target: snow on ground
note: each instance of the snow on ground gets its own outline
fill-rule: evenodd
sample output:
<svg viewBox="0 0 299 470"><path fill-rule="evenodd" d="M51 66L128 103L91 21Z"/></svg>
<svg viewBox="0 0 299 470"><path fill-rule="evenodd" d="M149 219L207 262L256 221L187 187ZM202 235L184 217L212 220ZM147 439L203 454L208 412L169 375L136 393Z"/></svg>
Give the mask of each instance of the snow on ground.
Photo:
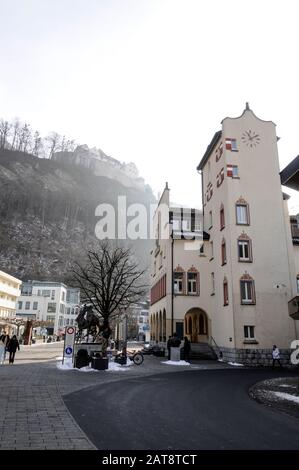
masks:
<svg viewBox="0 0 299 470"><path fill-rule="evenodd" d="M281 384L277 386L280 386L278 387L291 388L296 389L297 387L293 385Z"/></svg>
<svg viewBox="0 0 299 470"><path fill-rule="evenodd" d="M244 366L244 364L242 364L234 362L228 362L229 365L234 366Z"/></svg>
<svg viewBox="0 0 299 470"><path fill-rule="evenodd" d="M287 393L279 392L273 392L277 398L278 397L280 399L294 402L295 403L299 404L299 396L295 396Z"/></svg>
<svg viewBox="0 0 299 470"><path fill-rule="evenodd" d="M79 369L73 367L72 361L68 359L65 359L64 363L61 362L62 358L58 358L61 360L56 365L59 370L74 370L82 372L101 372L100 370L94 369L89 366L83 367ZM129 370L129 367L134 363L128 359L127 360L127 364L121 365L112 361L109 362L107 371L114 371L112 372L124 371Z"/></svg>
<svg viewBox="0 0 299 470"><path fill-rule="evenodd" d="M186 361L182 360L178 361L173 361L170 360L161 362L163 364L181 366L186 366L186 365L190 366L190 363Z"/></svg>

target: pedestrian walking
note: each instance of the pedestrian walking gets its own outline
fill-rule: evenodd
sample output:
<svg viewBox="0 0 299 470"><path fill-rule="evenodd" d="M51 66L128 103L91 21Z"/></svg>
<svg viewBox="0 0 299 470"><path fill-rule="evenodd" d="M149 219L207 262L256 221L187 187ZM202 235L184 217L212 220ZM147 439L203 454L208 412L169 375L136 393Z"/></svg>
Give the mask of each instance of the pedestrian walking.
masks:
<svg viewBox="0 0 299 470"><path fill-rule="evenodd" d="M5 333L0 336L0 364L4 365L6 351L7 343L7 337L6 333Z"/></svg>
<svg viewBox="0 0 299 470"><path fill-rule="evenodd" d="M16 335L13 335L13 336L9 341L7 345L7 349L9 353L9 364L13 364L15 359L16 350L18 349L20 352L20 345Z"/></svg>
<svg viewBox="0 0 299 470"><path fill-rule="evenodd" d="M272 356L273 360L272 365L273 369L275 366L275 362L277 361L281 368L282 366L282 365L280 361L280 352L277 346L275 345L273 345Z"/></svg>
<svg viewBox="0 0 299 470"><path fill-rule="evenodd" d="M185 336L184 339L183 352L184 350L184 359L185 361L190 362L190 358L191 344L187 336Z"/></svg>

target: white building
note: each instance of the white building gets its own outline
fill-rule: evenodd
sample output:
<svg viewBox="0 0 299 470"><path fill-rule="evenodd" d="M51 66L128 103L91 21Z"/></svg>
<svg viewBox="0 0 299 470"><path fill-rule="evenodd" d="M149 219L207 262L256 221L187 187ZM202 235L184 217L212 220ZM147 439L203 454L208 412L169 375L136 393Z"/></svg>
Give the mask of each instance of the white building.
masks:
<svg viewBox="0 0 299 470"><path fill-rule="evenodd" d="M6 333L11 335L16 329L9 321L14 319L16 315L16 303L17 299L20 294L20 289L21 281L18 279L0 270L0 331L5 331Z"/></svg>
<svg viewBox="0 0 299 470"><path fill-rule="evenodd" d="M160 237L161 225L159 206L165 204L171 214L168 186L164 191L154 218L154 224L158 233L156 247L152 254L152 285L150 315L152 339L165 344L166 339L174 330L181 336L188 336L192 343L204 343L223 355L224 359L247 363L269 363L273 344L277 345L287 360L291 345L298 335L298 324L289 313L288 304L297 294L297 277L299 263L295 268L296 253L292 241L286 196L282 192L279 169L276 127L272 121L265 121L257 117L247 105L240 117L223 119L221 129L215 133L197 168L202 178L203 230L203 250L186 250L184 240L173 240L171 220L164 219L162 228L168 229L169 236L164 239Z"/></svg>
<svg viewBox="0 0 299 470"><path fill-rule="evenodd" d="M20 318L36 320L46 322L47 334L61 335L64 331L64 327L68 325L74 325L76 317L79 313L80 293L78 289L72 288L68 288L64 283L45 281L29 281L23 283L21 289L21 295L18 297L16 315Z"/></svg>

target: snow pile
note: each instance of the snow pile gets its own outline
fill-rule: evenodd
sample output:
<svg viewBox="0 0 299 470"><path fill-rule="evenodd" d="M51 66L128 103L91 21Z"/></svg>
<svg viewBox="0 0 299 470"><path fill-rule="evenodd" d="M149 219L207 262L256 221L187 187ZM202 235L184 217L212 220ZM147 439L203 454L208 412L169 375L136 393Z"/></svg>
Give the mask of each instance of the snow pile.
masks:
<svg viewBox="0 0 299 470"><path fill-rule="evenodd" d="M190 363L186 361L182 360L178 361L173 361L169 360L167 361L162 362L160 363L169 365L184 366L190 366Z"/></svg>
<svg viewBox="0 0 299 470"><path fill-rule="evenodd" d="M234 366L244 366L244 364L242 364L234 362L228 362L229 365Z"/></svg>
<svg viewBox="0 0 299 470"><path fill-rule="evenodd" d="M127 364L121 365L115 362L109 362L108 369L106 370L111 371L124 371L129 370L129 366L130 366L134 363L127 359Z"/></svg>
<svg viewBox="0 0 299 470"><path fill-rule="evenodd" d="M287 393L279 392L273 392L277 398L278 397L280 399L294 402L295 403L299 404L299 396L295 396Z"/></svg>
<svg viewBox="0 0 299 470"><path fill-rule="evenodd" d="M79 369L74 367L71 360L66 358L63 365L60 357L60 361L56 365L59 370L63 370L65 371L72 370L76 370L82 372L101 372L100 370L94 369L90 366L83 367ZM109 360L107 372L108 371L124 371L129 370L129 366L130 366L134 363L128 359L127 360L127 364L121 365L117 363L110 361Z"/></svg>

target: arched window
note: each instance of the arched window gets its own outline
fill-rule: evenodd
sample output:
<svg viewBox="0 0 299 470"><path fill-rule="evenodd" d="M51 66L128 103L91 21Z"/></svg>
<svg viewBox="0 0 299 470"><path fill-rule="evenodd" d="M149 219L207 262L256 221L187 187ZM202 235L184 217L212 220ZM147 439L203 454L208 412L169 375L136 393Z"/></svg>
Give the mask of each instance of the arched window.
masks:
<svg viewBox="0 0 299 470"><path fill-rule="evenodd" d="M236 203L236 224L239 225L249 225L250 223L249 210L249 206L247 202L241 197Z"/></svg>
<svg viewBox="0 0 299 470"><path fill-rule="evenodd" d="M223 305L226 306L229 304L228 289L228 284L227 279L228 278L224 277L223 284Z"/></svg>
<svg viewBox="0 0 299 470"><path fill-rule="evenodd" d="M195 267L193 266L188 270L187 275L187 293L190 295L199 295L199 273Z"/></svg>
<svg viewBox="0 0 299 470"><path fill-rule="evenodd" d="M227 261L226 250L226 243L224 238L222 239L221 248L221 259L222 265L225 265Z"/></svg>
<svg viewBox="0 0 299 470"><path fill-rule="evenodd" d="M252 262L252 244L251 240L244 231L238 238L238 258L239 262Z"/></svg>
<svg viewBox="0 0 299 470"><path fill-rule="evenodd" d="M223 230L225 227L225 221L224 208L223 204L221 204L220 209L220 230Z"/></svg>
<svg viewBox="0 0 299 470"><path fill-rule="evenodd" d="M240 282L241 302L241 304L246 305L254 304L256 303L255 294L255 284L253 278L247 273L246 273L241 277Z"/></svg>

